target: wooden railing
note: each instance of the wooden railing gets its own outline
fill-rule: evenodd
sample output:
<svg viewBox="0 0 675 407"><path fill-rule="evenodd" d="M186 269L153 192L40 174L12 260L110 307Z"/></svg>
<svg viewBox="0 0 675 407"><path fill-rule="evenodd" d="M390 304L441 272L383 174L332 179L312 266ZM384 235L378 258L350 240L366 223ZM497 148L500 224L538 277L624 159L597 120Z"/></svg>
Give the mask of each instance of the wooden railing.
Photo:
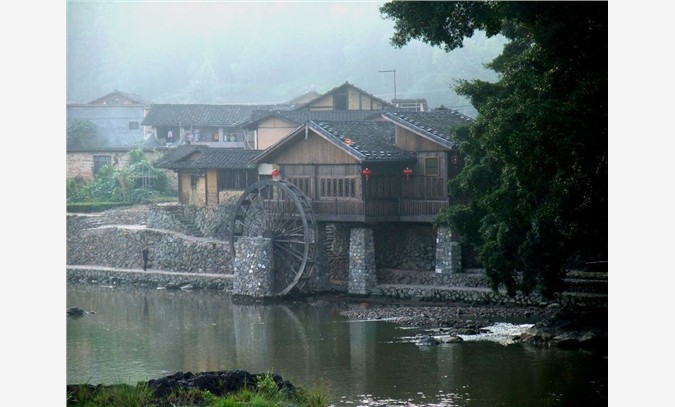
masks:
<svg viewBox="0 0 675 407"><path fill-rule="evenodd" d="M401 219L415 221L429 221L442 209L448 207L448 200L443 200L432 201L428 200L369 200L365 201L351 200L329 200L313 201L312 203L314 214L323 220L339 220L343 219L355 221L380 220L392 221Z"/></svg>

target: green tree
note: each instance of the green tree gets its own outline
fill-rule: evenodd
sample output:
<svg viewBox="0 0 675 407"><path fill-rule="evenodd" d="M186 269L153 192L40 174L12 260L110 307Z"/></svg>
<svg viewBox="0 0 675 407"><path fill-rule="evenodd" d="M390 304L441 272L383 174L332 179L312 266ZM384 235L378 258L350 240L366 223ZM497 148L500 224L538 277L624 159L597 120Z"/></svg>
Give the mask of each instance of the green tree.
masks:
<svg viewBox="0 0 675 407"><path fill-rule="evenodd" d="M486 66L499 74L495 83L476 80L459 82L456 91L469 98L479 113L473 125L456 134L466 165L458 177L450 182L451 195L467 198L469 203L453 207L440 213L435 220L435 224L449 224L459 231L465 242L474 244L494 288L504 285L512 295L518 288L528 293L535 287L548 297L561 289L562 278L569 267L578 266L587 260L607 260L607 192L608 164L607 99L608 7L605 2L389 2L379 8L382 14L395 21L394 46L401 47L412 39L418 39L448 51L462 46L463 40L480 29L490 36L502 34L509 40L502 53ZM515 278L517 272L522 272L522 279Z"/></svg>
<svg viewBox="0 0 675 407"><path fill-rule="evenodd" d="M141 149L137 148L130 151L128 165L123 167L115 167L108 165L102 166L93 181L87 181L80 177L73 178L67 180L67 202L117 202L138 203L146 201L151 198L163 195L169 191L169 185L167 175L163 170L155 168L147 159Z"/></svg>
<svg viewBox="0 0 675 407"><path fill-rule="evenodd" d="M96 146L98 142L98 136L95 124L89 120L79 119L78 120L74 120L67 126L67 148L77 148L84 149Z"/></svg>

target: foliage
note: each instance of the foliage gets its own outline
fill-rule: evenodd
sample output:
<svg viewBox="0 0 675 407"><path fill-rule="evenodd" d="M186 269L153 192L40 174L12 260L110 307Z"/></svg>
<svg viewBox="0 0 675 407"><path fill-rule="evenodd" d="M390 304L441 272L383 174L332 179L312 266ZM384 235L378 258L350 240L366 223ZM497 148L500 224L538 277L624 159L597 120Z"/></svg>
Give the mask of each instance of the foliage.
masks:
<svg viewBox="0 0 675 407"><path fill-rule="evenodd" d="M197 388L179 389L165 396L161 400L154 396L147 383L139 383L135 386L120 384L105 386L80 385L70 389L67 393L67 407L85 407L160 405L228 407L242 406L263 407L328 407L328 399L324 392L319 389L307 390L301 387L295 387L295 394L291 394L279 388L271 374L267 374L258 380L254 388L245 388L236 392L217 396L209 391Z"/></svg>
<svg viewBox="0 0 675 407"><path fill-rule="evenodd" d="M494 83L477 80L458 82L457 92L470 98L479 113L476 122L456 136L465 159L465 169L449 184L452 197L468 198L469 203L451 208L440 213L435 220L436 225L449 224L459 231L464 241L475 244L494 289L502 285L512 294L519 289L528 292L536 288L549 297L561 288L562 278L568 268L590 260L607 260L607 179L608 175L607 86L607 2L489 2L389 2L380 8L381 12L396 22L392 44L399 47L416 38L449 51L462 46L463 39L482 29L490 36L500 33L509 39L502 53L487 66L498 73L498 80ZM513 277L522 270L522 281Z"/></svg>
<svg viewBox="0 0 675 407"><path fill-rule="evenodd" d="M168 179L164 171L156 168L145 158L145 154L139 149L135 149L129 152L129 165L122 167L115 167L108 165L103 165L92 181L87 181L80 177L67 180L67 203L84 202L116 202L133 203L150 202L169 194L169 188Z"/></svg>
<svg viewBox="0 0 675 407"><path fill-rule="evenodd" d="M76 392L69 392L67 395L67 405L73 407L84 407L109 406L132 407L143 405L148 405L152 398L152 393L147 384L141 383L135 386L123 384L108 386L104 388L87 385L82 385L78 387Z"/></svg>
<svg viewBox="0 0 675 407"><path fill-rule="evenodd" d="M99 139L95 124L89 120L81 119L74 120L67 126L67 149L84 149L96 147L101 144L101 140Z"/></svg>

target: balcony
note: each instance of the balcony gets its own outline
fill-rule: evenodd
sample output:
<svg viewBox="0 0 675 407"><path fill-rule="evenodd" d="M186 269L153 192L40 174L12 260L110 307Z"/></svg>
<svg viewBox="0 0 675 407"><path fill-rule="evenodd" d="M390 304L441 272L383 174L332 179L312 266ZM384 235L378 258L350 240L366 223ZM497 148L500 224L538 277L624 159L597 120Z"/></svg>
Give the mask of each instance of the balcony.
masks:
<svg viewBox="0 0 675 407"><path fill-rule="evenodd" d="M315 217L319 221L358 222L393 222L397 221L412 222L431 222L441 209L448 208L449 200L400 200L396 199L386 200L345 200L335 199L333 200L321 200L312 202Z"/></svg>

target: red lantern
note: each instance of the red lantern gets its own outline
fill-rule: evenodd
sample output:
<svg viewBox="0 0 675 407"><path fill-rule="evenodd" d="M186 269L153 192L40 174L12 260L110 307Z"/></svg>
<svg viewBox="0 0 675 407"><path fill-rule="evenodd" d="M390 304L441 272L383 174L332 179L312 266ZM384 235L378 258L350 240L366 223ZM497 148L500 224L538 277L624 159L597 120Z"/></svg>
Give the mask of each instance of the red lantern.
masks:
<svg viewBox="0 0 675 407"><path fill-rule="evenodd" d="M278 176L282 173L277 169L273 169L271 173L272 177L276 180Z"/></svg>
<svg viewBox="0 0 675 407"><path fill-rule="evenodd" d="M413 174L413 170L407 167L403 170L403 175L404 175L406 180L409 180L410 176Z"/></svg>
<svg viewBox="0 0 675 407"><path fill-rule="evenodd" d="M365 180L368 181L369 176L371 176L373 172L373 171L366 167L366 168L362 170L362 174L365 176Z"/></svg>

